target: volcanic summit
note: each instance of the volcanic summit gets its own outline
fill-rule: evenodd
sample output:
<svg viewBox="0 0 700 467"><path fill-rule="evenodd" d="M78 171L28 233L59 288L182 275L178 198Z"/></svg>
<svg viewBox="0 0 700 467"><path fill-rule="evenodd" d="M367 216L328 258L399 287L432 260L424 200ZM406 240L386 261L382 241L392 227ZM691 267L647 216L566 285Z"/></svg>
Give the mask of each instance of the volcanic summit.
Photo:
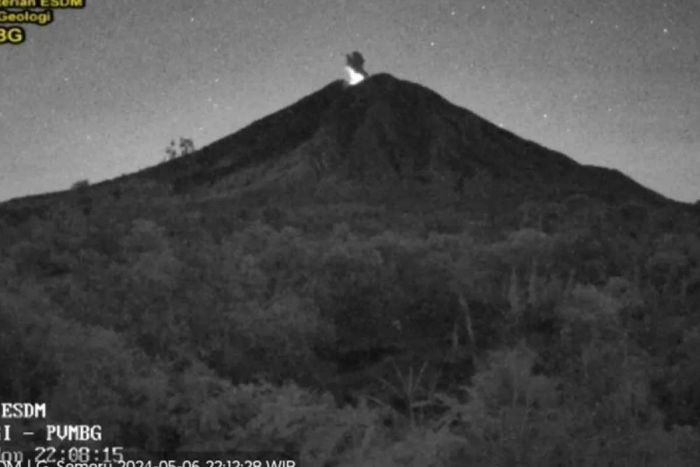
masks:
<svg viewBox="0 0 700 467"><path fill-rule="evenodd" d="M609 202L630 199L660 202L665 198L640 185L616 170L582 165L564 155L522 138L447 100L428 88L384 73L369 76L352 87L338 80L291 105L186 157L141 172L137 176L172 185L176 192L227 192L238 188L283 183L288 191L296 183L304 189L331 176L367 183L373 181L438 183L458 193L466 193L480 183L479 191L492 190L494 195L512 194L521 199L524 192L536 197L564 196L582 192ZM360 66L359 58L348 55L348 61Z"/></svg>

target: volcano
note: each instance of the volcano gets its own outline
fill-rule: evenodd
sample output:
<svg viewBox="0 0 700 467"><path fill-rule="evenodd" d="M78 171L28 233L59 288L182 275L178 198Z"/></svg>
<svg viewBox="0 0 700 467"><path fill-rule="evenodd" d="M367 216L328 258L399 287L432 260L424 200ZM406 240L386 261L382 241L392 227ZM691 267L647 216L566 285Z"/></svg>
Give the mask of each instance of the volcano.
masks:
<svg viewBox="0 0 700 467"><path fill-rule="evenodd" d="M329 187L344 188L346 202L373 191L377 203L384 197L401 198L408 204L424 195L426 190L439 191L444 207L457 200L477 211L487 204L498 211L509 211L523 201L561 200L579 194L607 203L641 202L652 206L681 205L641 185L617 170L580 164L565 155L520 137L466 109L449 102L437 93L421 85L382 72L351 86L346 81L337 80L299 101L197 151L138 172L94 185L88 191L113 193L116 197L135 186L147 186L146 191L186 196L190 199L250 198L256 192L268 205L272 199L286 204L294 199L305 203L311 196L317 198ZM76 193L67 192L26 198L9 203L38 210L55 197L73 199Z"/></svg>
<svg viewBox="0 0 700 467"><path fill-rule="evenodd" d="M563 197L582 192L610 203L633 199L656 204L670 201L642 186L616 170L582 165L566 156L519 137L467 110L452 104L435 92L420 85L385 74L377 74L354 86L338 80L292 105L204 148L196 153L142 172L137 176L172 185L177 193L214 191L221 193L245 186L269 183L274 179L289 188L295 183L304 188L329 178L366 183L409 183L446 185L458 195L488 179L488 190L501 194L510 193L518 197Z"/></svg>

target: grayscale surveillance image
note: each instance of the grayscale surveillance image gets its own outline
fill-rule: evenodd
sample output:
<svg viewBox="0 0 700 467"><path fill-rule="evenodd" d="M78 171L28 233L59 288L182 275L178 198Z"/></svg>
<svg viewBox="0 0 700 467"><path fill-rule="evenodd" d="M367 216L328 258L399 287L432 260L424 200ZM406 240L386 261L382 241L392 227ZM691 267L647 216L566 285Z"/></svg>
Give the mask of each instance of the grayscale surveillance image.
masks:
<svg viewBox="0 0 700 467"><path fill-rule="evenodd" d="M700 1L691 0L0 0L0 467L699 467L700 461Z"/></svg>

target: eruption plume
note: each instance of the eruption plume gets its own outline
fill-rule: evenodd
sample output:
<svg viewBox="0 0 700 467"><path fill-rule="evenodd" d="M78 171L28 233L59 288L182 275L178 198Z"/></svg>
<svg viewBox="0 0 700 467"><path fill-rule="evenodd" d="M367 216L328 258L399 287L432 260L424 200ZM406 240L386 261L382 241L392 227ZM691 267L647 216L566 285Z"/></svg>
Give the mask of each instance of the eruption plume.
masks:
<svg viewBox="0 0 700 467"><path fill-rule="evenodd" d="M348 81L350 85L355 85L361 82L368 77L368 73L364 70L364 58L361 53L355 51L350 54L346 55L346 66L345 68L348 75Z"/></svg>

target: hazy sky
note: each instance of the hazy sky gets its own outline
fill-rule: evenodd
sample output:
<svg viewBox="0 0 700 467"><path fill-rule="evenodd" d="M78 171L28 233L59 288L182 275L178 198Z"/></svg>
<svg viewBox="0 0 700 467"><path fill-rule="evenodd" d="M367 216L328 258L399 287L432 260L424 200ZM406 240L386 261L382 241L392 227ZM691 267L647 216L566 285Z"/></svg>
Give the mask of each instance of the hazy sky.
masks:
<svg viewBox="0 0 700 467"><path fill-rule="evenodd" d="M103 180L160 162L171 138L190 136L199 148L342 77L345 52L362 51L369 73L383 71L426 85L453 101L527 138L568 154L579 162L614 167L667 196L688 201L700 199L700 0L495 0L484 2L451 0L89 0L84 10L56 11L53 24L43 27L27 25L28 41L20 46L0 45L0 199L66 188L79 179Z"/></svg>

